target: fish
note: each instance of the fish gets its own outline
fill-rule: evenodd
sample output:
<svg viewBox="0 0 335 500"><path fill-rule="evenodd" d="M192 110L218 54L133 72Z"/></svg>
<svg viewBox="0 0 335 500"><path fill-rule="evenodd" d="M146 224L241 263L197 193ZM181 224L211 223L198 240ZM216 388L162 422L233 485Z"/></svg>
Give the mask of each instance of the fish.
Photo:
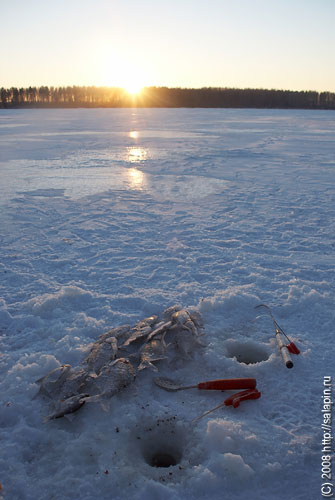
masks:
<svg viewBox="0 0 335 500"><path fill-rule="evenodd" d="M82 364L86 364L89 370L94 372L98 374L102 367L110 361L115 359L117 355L118 347L117 340L115 336L110 336L101 341L94 343L89 354L82 362Z"/></svg>
<svg viewBox="0 0 335 500"><path fill-rule="evenodd" d="M131 328L129 324L128 324L117 327L116 327L101 335L96 342L97 343L103 342L107 339L111 337L115 337L117 340L122 339L125 335L129 333L130 329Z"/></svg>
<svg viewBox="0 0 335 500"><path fill-rule="evenodd" d="M52 370L42 377L34 382L40 385L40 387L38 391L33 398L34 399L40 395L44 395L49 397L53 397L55 393L59 392L65 381L71 372L71 365L67 364L64 364Z"/></svg>
<svg viewBox="0 0 335 500"><path fill-rule="evenodd" d="M94 387L94 381L97 377L96 373L88 371L82 368L77 368L71 372L64 382L63 386L62 386L60 391L61 399L66 399L84 392L91 392Z"/></svg>
<svg viewBox="0 0 335 500"><path fill-rule="evenodd" d="M192 321L197 329L199 336L204 335L204 329L205 331L203 319L201 315L198 311L193 311L190 313L190 317Z"/></svg>
<svg viewBox="0 0 335 500"><path fill-rule="evenodd" d="M200 337L204 335L204 329L201 315L196 311L190 313L187 309L183 309L174 313L171 318L175 332L173 339L174 346L178 354L184 359L188 359L192 358L195 347L205 347L207 346L200 341Z"/></svg>
<svg viewBox="0 0 335 500"><path fill-rule="evenodd" d="M60 418L67 415L75 412L82 407L85 403L85 399L89 394L79 394L59 401L56 405L55 411L49 415L43 418L43 424L51 420Z"/></svg>
<svg viewBox="0 0 335 500"><path fill-rule="evenodd" d="M163 321L156 325L156 327L147 337L146 341L148 342L158 335L167 333L167 332L172 325L172 321L163 322Z"/></svg>
<svg viewBox="0 0 335 500"><path fill-rule="evenodd" d="M193 335L198 335L198 332L196 327L192 319L190 314L186 309L182 309L182 310L176 312L172 314L171 318L172 324L176 326L177 327L181 327L184 329L192 331Z"/></svg>
<svg viewBox="0 0 335 500"><path fill-rule="evenodd" d="M152 332L152 327L156 324L158 320L158 316L154 315L151 316L142 320L134 326L128 339L123 343L121 347L127 347L129 344L147 336Z"/></svg>
<svg viewBox="0 0 335 500"><path fill-rule="evenodd" d="M101 370L98 376L94 379L93 383L96 391L99 393L94 396L98 395L109 398L115 395L132 383L136 377L136 370L128 358L119 358L104 366Z"/></svg>
<svg viewBox="0 0 335 500"><path fill-rule="evenodd" d="M156 315L152 315L142 320L135 325L134 329L141 329L148 326L152 327L157 321L158 320L158 316Z"/></svg>
<svg viewBox="0 0 335 500"><path fill-rule="evenodd" d="M157 367L153 363L153 362L165 359L167 359L166 350L167 352L167 345L164 339L166 331L162 333L161 337L156 338L147 343L141 348L140 353L140 364L137 369L140 371L148 367L152 368L154 371L158 371Z"/></svg>
<svg viewBox="0 0 335 500"><path fill-rule="evenodd" d="M201 335L203 330L203 325L201 315L197 312L191 313L186 309L182 309L180 305L176 305L169 308L163 313L163 319L165 320L155 326L157 327L147 336L147 341L151 340L158 335L164 332L166 333L178 331L180 329L189 330L196 336Z"/></svg>
<svg viewBox="0 0 335 500"><path fill-rule="evenodd" d="M171 317L174 313L179 311L182 310L182 306L180 304L176 304L172 306L171 306L164 311L162 317L164 322L171 320Z"/></svg>

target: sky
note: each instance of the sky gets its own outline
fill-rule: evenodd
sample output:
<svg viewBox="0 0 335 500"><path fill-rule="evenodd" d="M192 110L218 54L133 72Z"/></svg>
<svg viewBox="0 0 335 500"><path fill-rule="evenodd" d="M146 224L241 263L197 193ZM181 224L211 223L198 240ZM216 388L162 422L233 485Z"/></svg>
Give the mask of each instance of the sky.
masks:
<svg viewBox="0 0 335 500"><path fill-rule="evenodd" d="M0 42L1 49L0 87L54 86L75 85L120 86L132 90L145 86L269 88L299 90L335 91L334 49L335 45L335 0L128 0L29 0L13 0L1 3L1 19Z"/></svg>

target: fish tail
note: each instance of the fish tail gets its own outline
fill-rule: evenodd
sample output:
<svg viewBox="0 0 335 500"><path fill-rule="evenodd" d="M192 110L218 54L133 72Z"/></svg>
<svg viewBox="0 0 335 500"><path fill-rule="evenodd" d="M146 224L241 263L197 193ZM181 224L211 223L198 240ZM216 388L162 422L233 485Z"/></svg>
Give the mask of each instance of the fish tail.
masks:
<svg viewBox="0 0 335 500"><path fill-rule="evenodd" d="M55 418L51 415L50 415L48 416L43 417L42 422L42 423L46 423L52 420L53 419Z"/></svg>

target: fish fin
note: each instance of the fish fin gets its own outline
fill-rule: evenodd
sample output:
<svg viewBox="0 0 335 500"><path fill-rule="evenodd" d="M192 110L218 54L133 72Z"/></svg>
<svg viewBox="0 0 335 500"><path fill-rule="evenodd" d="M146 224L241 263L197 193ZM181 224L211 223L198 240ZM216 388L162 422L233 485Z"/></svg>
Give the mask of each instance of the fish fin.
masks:
<svg viewBox="0 0 335 500"><path fill-rule="evenodd" d="M35 400L41 393L41 392L40 388L31 399L31 400Z"/></svg>
<svg viewBox="0 0 335 500"><path fill-rule="evenodd" d="M164 348L167 348L167 345L165 341L165 338L167 331L164 331L161 336L161 341Z"/></svg>
<svg viewBox="0 0 335 500"><path fill-rule="evenodd" d="M138 371L140 371L146 368L150 368L149 367L155 371L156 373L158 370L158 368L149 361L142 361L138 367Z"/></svg>
<svg viewBox="0 0 335 500"><path fill-rule="evenodd" d="M32 400L34 400L39 396L50 398L50 394L41 386L34 396L33 395Z"/></svg>
<svg viewBox="0 0 335 500"><path fill-rule="evenodd" d="M76 412L72 412L74 413L70 413L64 414L64 416L68 421L72 422L76 417Z"/></svg>
<svg viewBox="0 0 335 500"><path fill-rule="evenodd" d="M104 395L103 393L92 396L89 396L81 399L85 402L83 403L99 403L101 407L105 412L109 412L110 408L110 401L106 400L104 400Z"/></svg>
<svg viewBox="0 0 335 500"><path fill-rule="evenodd" d="M46 423L55 418L51 415L49 415L42 418L42 423Z"/></svg>

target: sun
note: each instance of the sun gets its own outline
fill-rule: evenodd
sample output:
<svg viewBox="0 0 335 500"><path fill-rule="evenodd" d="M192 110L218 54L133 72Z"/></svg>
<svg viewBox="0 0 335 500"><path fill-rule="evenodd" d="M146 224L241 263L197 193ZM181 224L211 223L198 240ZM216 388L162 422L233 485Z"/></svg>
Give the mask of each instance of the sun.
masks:
<svg viewBox="0 0 335 500"><path fill-rule="evenodd" d="M142 84L135 82L131 82L131 83L123 85L123 87L129 94L133 96L137 96L142 90L144 86Z"/></svg>
<svg viewBox="0 0 335 500"><path fill-rule="evenodd" d="M99 81L102 86L122 88L129 94L129 96L134 98L138 97L145 88L151 85L155 80L153 71L146 61L136 57L134 55L121 50L117 53L112 51L105 47L99 55L99 61L97 61L97 74L96 81Z"/></svg>
<svg viewBox="0 0 335 500"><path fill-rule="evenodd" d="M100 76L95 80L100 82L100 85L110 87L115 87L124 89L130 97L134 98L138 97L145 88L153 84L150 82L155 81L152 70L145 61L134 58L134 56L121 51L118 53L113 52L105 48L99 56L99 60L98 69L96 73Z"/></svg>

